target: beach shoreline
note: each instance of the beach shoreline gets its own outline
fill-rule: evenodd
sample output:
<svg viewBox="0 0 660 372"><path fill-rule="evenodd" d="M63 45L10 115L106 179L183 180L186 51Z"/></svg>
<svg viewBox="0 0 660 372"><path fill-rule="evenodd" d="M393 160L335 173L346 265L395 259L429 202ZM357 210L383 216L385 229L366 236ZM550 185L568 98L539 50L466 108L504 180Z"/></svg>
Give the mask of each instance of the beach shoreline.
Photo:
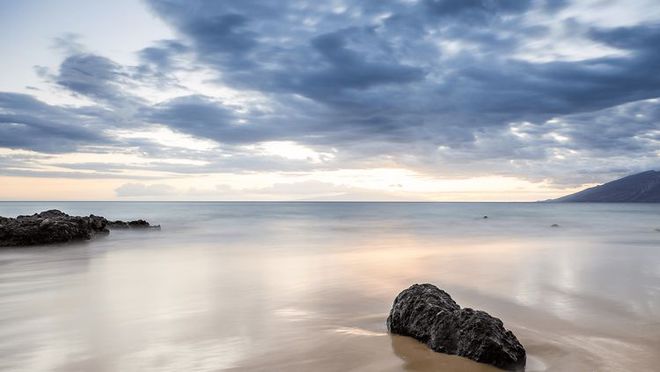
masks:
<svg viewBox="0 0 660 372"><path fill-rule="evenodd" d="M448 368L459 371L491 371L493 367L433 352L418 341L388 334L384 321L397 293L414 283L433 283L448 291L461 306L482 309L501 319L528 351L527 371L653 371L660 363L656 351L660 345L657 286L659 281L657 244L660 237L651 224L660 214L657 206L563 206L539 204L313 204L206 204L56 203L0 204L0 215L11 215L16 209L57 207L74 214L96 213L119 219L138 215L164 225L157 234L118 230L106 238L65 245L0 249L0 334L3 340L0 368L19 371L59 369L70 370L215 370L426 371Z"/></svg>

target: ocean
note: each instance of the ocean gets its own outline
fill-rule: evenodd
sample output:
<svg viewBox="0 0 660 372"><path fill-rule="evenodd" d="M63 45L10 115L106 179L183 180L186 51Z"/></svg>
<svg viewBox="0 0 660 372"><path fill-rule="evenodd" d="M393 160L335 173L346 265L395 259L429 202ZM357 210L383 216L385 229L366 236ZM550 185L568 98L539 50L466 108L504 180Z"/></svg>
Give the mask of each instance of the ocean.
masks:
<svg viewBox="0 0 660 372"><path fill-rule="evenodd" d="M480 309L502 319L506 327L514 332L528 352L527 371L659 371L660 363L660 230L660 204L454 203L169 202L1 202L0 216L30 214L55 208L74 215L96 214L112 219L144 219L163 228L159 231L116 231L90 241L60 245L0 249L0 371L495 371L493 367L433 352L412 339L387 334L385 320L396 294L415 283L432 283L447 291L462 306Z"/></svg>

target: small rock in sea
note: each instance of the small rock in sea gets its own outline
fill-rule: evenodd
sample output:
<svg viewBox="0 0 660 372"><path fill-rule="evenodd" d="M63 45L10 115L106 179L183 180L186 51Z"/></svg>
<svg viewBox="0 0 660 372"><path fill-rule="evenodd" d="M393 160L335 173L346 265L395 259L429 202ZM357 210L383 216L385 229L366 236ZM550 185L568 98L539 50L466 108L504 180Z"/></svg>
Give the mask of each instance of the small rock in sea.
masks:
<svg viewBox="0 0 660 372"><path fill-rule="evenodd" d="M485 216L484 214L483 219L488 219L489 218L486 214Z"/></svg>
<svg viewBox="0 0 660 372"><path fill-rule="evenodd" d="M144 228L151 227L149 223L143 220L134 220L136 221L132 221L128 222L128 225L132 228Z"/></svg>
<svg viewBox="0 0 660 372"><path fill-rule="evenodd" d="M108 228L117 229L128 229L129 227L128 223L124 221L117 220L115 221L109 221L108 224Z"/></svg>
<svg viewBox="0 0 660 372"><path fill-rule="evenodd" d="M560 225L558 224L552 224L551 227L556 228L560 227Z"/></svg>
<svg viewBox="0 0 660 372"><path fill-rule="evenodd" d="M146 221L140 220L128 223L121 221L109 222L103 217L92 215L87 217L71 216L58 210L51 210L28 216L19 216L15 218L0 217L0 246L23 246L43 244L62 243L77 240L88 240L97 234L109 234L108 228L115 224L124 224L131 227L151 227Z"/></svg>
<svg viewBox="0 0 660 372"><path fill-rule="evenodd" d="M128 222L118 220L114 221L109 221L107 227L110 229L144 229L148 228L153 229L160 229L160 225L156 225L152 226L147 221L139 219L141 220L130 221Z"/></svg>
<svg viewBox="0 0 660 372"><path fill-rule="evenodd" d="M478 362L489 364L502 369L515 370L523 369L526 361L526 351L511 331L505 329L501 320L492 316L485 312L468 308L462 308L452 299L450 295L431 284L416 284L397 295L387 320L387 328L392 333L412 337L424 343L435 351L465 357Z"/></svg>

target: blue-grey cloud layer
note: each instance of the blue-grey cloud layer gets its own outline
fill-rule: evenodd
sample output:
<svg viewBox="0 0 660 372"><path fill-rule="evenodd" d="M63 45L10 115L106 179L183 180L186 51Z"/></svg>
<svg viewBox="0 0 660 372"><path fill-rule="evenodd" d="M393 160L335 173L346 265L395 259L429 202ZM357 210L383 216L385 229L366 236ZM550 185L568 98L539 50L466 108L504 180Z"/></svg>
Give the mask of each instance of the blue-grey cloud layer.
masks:
<svg viewBox="0 0 660 372"><path fill-rule="evenodd" d="M87 111L83 109L70 109L48 105L28 95L0 92L0 147L30 149L43 152L73 152L82 144L105 144L113 142L98 130L99 123L96 113Z"/></svg>
<svg viewBox="0 0 660 372"><path fill-rule="evenodd" d="M116 145L118 140L104 135L104 129L161 124L180 132L226 144L224 150L238 154L233 160L198 154L211 164L202 171L248 168L264 159L252 160L238 146L273 140L290 140L323 150L338 149L335 161L314 167L366 167L385 160L428 172L470 175L489 172L573 181L572 175L562 175L562 168L575 170L575 159L563 165L561 153L578 152L594 165L590 172L607 174L654 166L660 130L660 112L656 98L660 97L660 20L622 27L595 26L567 18L560 26L593 45L610 48L618 53L576 60L562 59L539 61L521 58L530 42L554 38L547 23L531 23L530 14L550 19L572 2L555 0L450 0L331 2L272 1L147 0L148 7L178 33L179 40L164 40L139 51L140 66L122 66L102 56L79 52L69 55L50 77L55 85L96 103L87 109L48 106L28 96L6 93L0 95L0 146L48 152L71 151L80 146L103 143ZM269 102L269 110L223 102L217 98L194 93L152 105L132 92L131 85L150 84L165 88L179 84L171 74L177 70L211 69L216 84L263 97ZM184 55L194 60L193 65L181 65L176 59ZM152 145L133 143L151 153L160 151ZM283 162L272 169L291 170ZM620 159L631 159L622 169ZM606 162L607 158L618 159L619 163ZM588 170L589 162L579 165Z"/></svg>

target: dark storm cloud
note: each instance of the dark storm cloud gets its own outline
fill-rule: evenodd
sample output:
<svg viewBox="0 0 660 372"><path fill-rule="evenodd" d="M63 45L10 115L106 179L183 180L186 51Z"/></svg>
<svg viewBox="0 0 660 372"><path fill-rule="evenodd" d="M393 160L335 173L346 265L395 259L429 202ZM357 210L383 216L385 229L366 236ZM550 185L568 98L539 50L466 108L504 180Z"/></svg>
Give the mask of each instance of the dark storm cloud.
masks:
<svg viewBox="0 0 660 372"><path fill-rule="evenodd" d="M619 27L606 29L598 28L592 29L591 34L592 38L620 49L635 50L646 51L653 55L658 55L657 46L660 41L660 24L654 24L652 25L643 25L627 27Z"/></svg>
<svg viewBox="0 0 660 372"><path fill-rule="evenodd" d="M75 93L95 99L103 101L114 102L123 98L124 94L117 86L117 82L126 77L125 76L120 66L107 58L92 54L75 54L66 58L59 67L59 72L56 78L56 82L63 87Z"/></svg>
<svg viewBox="0 0 660 372"><path fill-rule="evenodd" d="M660 118L660 102L655 99L629 103L597 111L567 115L550 121L536 124L527 122L513 124L505 130L490 128L477 132L477 139L462 146L443 151L442 157L445 161L443 172L464 176L487 172L509 176L525 174L527 178L535 180L549 179L556 183L574 186L589 182L600 182L613 179L625 174L656 168L660 139L657 135ZM433 172L426 163L422 166L428 172Z"/></svg>
<svg viewBox="0 0 660 372"><path fill-rule="evenodd" d="M190 64L186 57L190 51L190 47L176 40L160 40L152 45L142 49L137 53L141 64L128 68L126 73L135 81L144 84L156 87L160 90L165 90L173 88L182 88L180 82L175 75L175 71L190 71L194 70L198 67Z"/></svg>
<svg viewBox="0 0 660 372"><path fill-rule="evenodd" d="M477 63L469 60L464 61L470 66L462 69L461 74L447 86L442 87L440 92L454 97L463 107L465 111L501 115L504 121L533 119L539 116L570 114L576 112L596 110L632 101L656 97L660 95L660 76L652 73L660 61L660 52L649 53L645 48L641 50L631 50L632 55L628 57L607 57L578 62L565 62L531 63L523 61L496 61L486 64Z"/></svg>
<svg viewBox="0 0 660 372"><path fill-rule="evenodd" d="M197 22L183 22L183 28L187 34L194 35L195 40L203 53L208 54L223 54L235 56L247 53L257 45L254 32L250 31L248 27L249 19L241 14L235 14L229 13L208 17L204 17L196 18Z"/></svg>
<svg viewBox="0 0 660 372"><path fill-rule="evenodd" d="M48 105L28 95L21 94L0 92L0 147L16 149L27 149L42 152L63 152L74 151L82 144L93 144L108 143L112 141L99 132L94 122L84 115L76 114L74 110L69 110L60 107Z"/></svg>
<svg viewBox="0 0 660 372"><path fill-rule="evenodd" d="M278 93L274 98L286 106L288 98L285 93L299 94L320 103L334 105L336 110L327 113L329 120L342 120L348 112L371 116L370 109L392 108L388 114L390 125L410 126L405 118L413 111L422 114L416 120L431 123L441 117L443 121L432 124L438 132L448 125L439 112L447 113L467 131L474 127L502 125L514 120L543 120L552 116L599 109L660 95L660 79L651 70L658 62L658 54L650 50L655 43L654 30L647 30L644 39L625 43L629 56L592 58L581 61L535 63L509 57L508 53L523 44L528 33L513 37L504 35L529 30L528 26L512 26L533 6L558 8L563 2L503 1L426 1L411 5L393 4L386 18L400 19L396 22L376 24L370 18L384 9L367 2L359 10L364 13L354 21L349 17L337 18L332 13L309 9L295 10L288 3L282 6L294 23L274 23L261 6L252 8L253 3L228 1L219 6L207 1L184 2L151 0L154 9L194 42L201 59L217 53L231 55L227 58L207 60L216 68L222 80L236 87ZM443 52L410 55L420 49L437 50L434 42L467 39L480 50L493 52L493 45L498 46L500 54L464 53L443 60ZM494 20L476 27L454 14L467 12L485 13ZM592 32L595 41L615 44L616 38L625 38L618 29ZM428 9L449 18L441 22L422 22ZM315 18L315 26L310 30L299 30L297 22ZM250 58L248 71L244 65L235 66L236 58ZM425 41L416 40L421 34Z"/></svg>
<svg viewBox="0 0 660 372"><path fill-rule="evenodd" d="M524 12L530 8L532 1L524 0L430 0L424 0L423 3L427 10L434 15L444 17L460 17L464 21L484 21L499 14L516 13Z"/></svg>
<svg viewBox="0 0 660 372"><path fill-rule="evenodd" d="M349 49L344 36L345 32L320 35L311 40L311 45L322 57L327 66L319 71L315 71L304 74L300 77L300 82L291 84L290 88L295 91L303 92L308 96L322 100L325 95L336 94L344 90L356 89L363 90L380 85L393 84L403 84L421 80L425 77L422 69L391 62L365 61L364 57L354 50Z"/></svg>
<svg viewBox="0 0 660 372"><path fill-rule="evenodd" d="M199 95L181 97L144 109L143 114L144 120L158 124L163 124L177 131L187 133L199 137L208 138L225 143L252 143L270 138L271 129L267 127L263 128L252 125L242 125L238 123L232 109L226 107L221 103Z"/></svg>
<svg viewBox="0 0 660 372"><path fill-rule="evenodd" d="M626 104L612 108L608 108L600 111L570 115L562 118L554 131L570 139L570 145L577 150L582 149L591 153L595 156L622 155L630 153L646 154L655 156L655 152L659 150L660 140L658 136L658 123L660 123L660 103L652 101L641 101Z"/></svg>
<svg viewBox="0 0 660 372"><path fill-rule="evenodd" d="M298 24L310 17L328 17L328 15L311 9L298 9L292 2L225 2L221 4L212 2L197 2L193 4L155 1L151 3L158 12L178 27L194 44L199 58L212 64L223 75L223 79L241 87L266 91L295 93L320 99L324 95L350 89L365 89L382 84L403 83L423 79L423 73L420 68L400 64L387 48L387 43L375 36L369 25L359 25L342 29L342 22L338 21L333 27L311 32ZM282 16L286 10L287 17Z"/></svg>
<svg viewBox="0 0 660 372"><path fill-rule="evenodd" d="M162 70L168 70L172 67L173 61L171 60L181 54L186 53L189 49L187 46L175 40L162 40L155 45L143 49L138 52L139 56L146 64L154 66Z"/></svg>
<svg viewBox="0 0 660 372"><path fill-rule="evenodd" d="M606 166L602 159L647 159L643 154L655 153L660 129L657 99L660 95L660 23L642 23L626 27L595 27L577 18L558 17L572 2L565 0L450 0L331 2L275 1L147 0L154 12L177 31L177 39L159 41L138 51L139 66L123 66L107 58L72 48L53 79L61 87L98 105L80 108L52 107L32 99L32 104L57 113L38 115L19 102L1 102L4 133L0 145L16 148L47 149L46 135L53 138L51 149L73 149L78 144L101 142L104 128L148 128L152 125L165 125L173 131L216 141L228 157L215 161L220 152L180 154L209 162L200 171L250 169L304 169L302 165L248 154L240 147L265 141L292 141L323 151L338 150L335 159L313 167L369 167L384 163L443 174L484 173L547 175L559 179L561 166L572 166L570 156L590 157L602 169L621 169L621 165ZM213 72L211 85L225 87L258 101L237 104L223 98L191 92L173 73L203 70ZM581 58L528 58L536 44L570 48L586 45L614 51ZM183 89L179 97L151 105L132 90L142 86ZM121 141L153 154L161 151L154 142ZM181 166L182 174L192 168Z"/></svg>

